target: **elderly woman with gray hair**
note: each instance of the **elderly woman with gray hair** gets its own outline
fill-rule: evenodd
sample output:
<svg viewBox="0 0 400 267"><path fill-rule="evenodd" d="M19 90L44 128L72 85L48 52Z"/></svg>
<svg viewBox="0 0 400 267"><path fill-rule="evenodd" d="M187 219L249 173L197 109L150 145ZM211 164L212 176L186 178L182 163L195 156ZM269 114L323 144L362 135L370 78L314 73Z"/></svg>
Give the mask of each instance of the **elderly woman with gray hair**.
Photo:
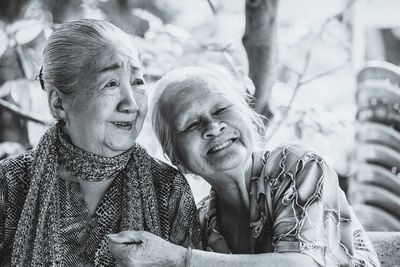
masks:
<svg viewBox="0 0 400 267"><path fill-rule="evenodd" d="M128 35L111 24L100 20L79 20L63 24L52 33L43 52L44 62L39 75L41 86L47 92L51 113L59 122L46 132L35 149L13 158L6 159L0 162L0 242L1 266L114 266L117 262L108 250L108 234L126 230L145 230L178 245L201 248L200 231L194 201L186 180L177 170L150 157L135 141L141 130L147 111L147 92L137 52Z"/></svg>
<svg viewBox="0 0 400 267"><path fill-rule="evenodd" d="M147 232L126 231L110 236L110 249L125 266L283 266L353 266L366 267L379 266L379 261L365 232L352 211L343 192L339 188L336 174L321 157L303 144L286 144L270 151L266 150L261 134L264 130L261 117L247 105L242 83L229 72L219 67L190 67L172 71L159 81L154 100L153 125L164 151L175 165L183 172L201 175L212 187L209 196L201 202L199 212L205 246L208 251L194 250L171 244Z"/></svg>

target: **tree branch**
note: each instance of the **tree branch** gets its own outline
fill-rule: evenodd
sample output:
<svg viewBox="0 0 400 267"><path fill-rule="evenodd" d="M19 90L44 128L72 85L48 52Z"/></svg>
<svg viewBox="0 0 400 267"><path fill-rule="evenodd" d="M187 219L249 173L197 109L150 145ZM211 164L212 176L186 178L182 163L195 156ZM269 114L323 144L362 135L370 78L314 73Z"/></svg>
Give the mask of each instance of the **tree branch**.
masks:
<svg viewBox="0 0 400 267"><path fill-rule="evenodd" d="M54 122L48 121L41 118L39 116L30 114L22 109L16 105L9 102L3 99L0 99L0 107L11 112L12 113L25 120L28 120L42 125L49 126L54 125Z"/></svg>
<svg viewBox="0 0 400 267"><path fill-rule="evenodd" d="M301 72L298 78L298 80L290 100L284 112L280 121L276 125L270 132L270 133L266 135L266 140L269 140L278 130L283 124L286 120L291 110L294 101L297 95L300 88L304 85L311 82L316 79L324 76L329 75L339 70L345 66L349 63L350 58L343 63L334 68L316 75L306 80L303 79L308 69L310 62L311 57L311 53L315 44L322 36L328 24L332 21L336 19L341 20L346 12L351 8L351 6L355 4L358 0L350 0L347 4L343 11L335 15L328 17L322 24L317 34L316 34L311 42L310 47L308 48L305 60L305 63Z"/></svg>
<svg viewBox="0 0 400 267"><path fill-rule="evenodd" d="M215 14L216 16L216 10L214 6L214 5L211 0L207 0L207 2L214 16Z"/></svg>
<svg viewBox="0 0 400 267"><path fill-rule="evenodd" d="M28 78L28 79L32 78L31 72L29 68L27 67L26 63L26 59L24 55L24 53L20 45L17 42L16 47L15 45L17 55L18 63L22 72L24 78Z"/></svg>
<svg viewBox="0 0 400 267"><path fill-rule="evenodd" d="M333 68L315 75L308 79L304 80L300 82L299 87L300 87L315 80L324 76L327 76L332 74L340 70L350 63L350 58L349 58L341 64Z"/></svg>

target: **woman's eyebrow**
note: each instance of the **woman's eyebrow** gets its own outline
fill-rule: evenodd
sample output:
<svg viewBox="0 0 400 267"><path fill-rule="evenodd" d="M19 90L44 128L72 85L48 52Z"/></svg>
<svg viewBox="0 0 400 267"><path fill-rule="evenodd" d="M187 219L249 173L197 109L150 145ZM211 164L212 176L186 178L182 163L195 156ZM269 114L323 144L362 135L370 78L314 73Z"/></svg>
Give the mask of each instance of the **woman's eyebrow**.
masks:
<svg viewBox="0 0 400 267"><path fill-rule="evenodd" d="M122 67L123 66L119 63L114 63L99 70L99 73L105 73L103 72L113 71L118 69ZM131 63L130 68L131 72L137 73L136 72L140 71L141 68L139 66L133 65Z"/></svg>
<svg viewBox="0 0 400 267"><path fill-rule="evenodd" d="M107 66L101 69L100 69L99 73L102 73L115 70L121 68L121 64L119 63L114 63L114 64Z"/></svg>

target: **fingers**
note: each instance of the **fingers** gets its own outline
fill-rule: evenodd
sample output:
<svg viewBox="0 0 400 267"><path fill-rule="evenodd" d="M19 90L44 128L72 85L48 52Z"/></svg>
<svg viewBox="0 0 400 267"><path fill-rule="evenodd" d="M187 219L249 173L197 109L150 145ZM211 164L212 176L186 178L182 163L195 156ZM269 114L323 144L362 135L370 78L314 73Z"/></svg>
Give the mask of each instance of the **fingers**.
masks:
<svg viewBox="0 0 400 267"><path fill-rule="evenodd" d="M119 262L124 262L129 255L130 253L130 247L123 244L109 242L108 246L109 250Z"/></svg>
<svg viewBox="0 0 400 267"><path fill-rule="evenodd" d="M113 255L121 266L137 266L138 262L136 261L137 253L140 249L143 244L139 239L137 239L138 235L136 234L119 233L119 234L108 235L109 239L108 246L109 250Z"/></svg>
<svg viewBox="0 0 400 267"><path fill-rule="evenodd" d="M127 244L139 244L143 243L143 235L141 231L123 231L117 234L112 234L108 235L109 240L114 243Z"/></svg>
<svg viewBox="0 0 400 267"><path fill-rule="evenodd" d="M119 243L109 242L108 246L111 253L117 256L120 258L128 253L132 248L131 246L128 246L124 244Z"/></svg>

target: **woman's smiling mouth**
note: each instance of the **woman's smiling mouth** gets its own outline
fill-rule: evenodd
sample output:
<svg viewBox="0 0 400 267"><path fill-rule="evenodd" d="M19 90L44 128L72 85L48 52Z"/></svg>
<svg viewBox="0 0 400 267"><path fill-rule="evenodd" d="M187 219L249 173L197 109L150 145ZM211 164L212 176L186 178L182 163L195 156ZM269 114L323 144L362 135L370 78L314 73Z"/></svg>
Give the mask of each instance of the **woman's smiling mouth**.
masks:
<svg viewBox="0 0 400 267"><path fill-rule="evenodd" d="M120 129L127 130L131 130L134 122L132 121L116 121L111 123Z"/></svg>
<svg viewBox="0 0 400 267"><path fill-rule="evenodd" d="M233 139L229 139L224 142L223 143L213 147L209 150L208 150L207 154L213 154L218 152L226 148L232 144L238 139L236 138L231 138Z"/></svg>

